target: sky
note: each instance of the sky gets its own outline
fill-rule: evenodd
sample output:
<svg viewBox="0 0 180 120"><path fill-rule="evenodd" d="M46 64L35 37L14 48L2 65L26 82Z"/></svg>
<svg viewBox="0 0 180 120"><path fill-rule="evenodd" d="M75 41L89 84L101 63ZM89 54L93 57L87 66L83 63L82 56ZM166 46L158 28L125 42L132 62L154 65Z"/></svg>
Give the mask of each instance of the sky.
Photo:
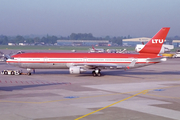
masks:
<svg viewBox="0 0 180 120"><path fill-rule="evenodd" d="M170 31L168 36L172 37L177 35L180 36L180 0L0 0L0 35L29 35L33 34L38 35L47 35L45 34L54 35L68 36L72 33L92 33L94 37L111 36L128 36L128 35L136 37L152 37L163 27L171 27Z"/></svg>

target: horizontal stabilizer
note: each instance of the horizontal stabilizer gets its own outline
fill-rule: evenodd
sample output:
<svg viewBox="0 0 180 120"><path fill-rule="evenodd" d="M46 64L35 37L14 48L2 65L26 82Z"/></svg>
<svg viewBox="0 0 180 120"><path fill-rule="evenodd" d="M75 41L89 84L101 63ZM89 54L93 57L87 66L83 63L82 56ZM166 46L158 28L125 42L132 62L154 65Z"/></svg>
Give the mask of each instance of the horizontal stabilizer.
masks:
<svg viewBox="0 0 180 120"><path fill-rule="evenodd" d="M148 58L147 61L148 62L159 62L166 61L168 59L164 57L158 57L156 58L151 58L153 59Z"/></svg>

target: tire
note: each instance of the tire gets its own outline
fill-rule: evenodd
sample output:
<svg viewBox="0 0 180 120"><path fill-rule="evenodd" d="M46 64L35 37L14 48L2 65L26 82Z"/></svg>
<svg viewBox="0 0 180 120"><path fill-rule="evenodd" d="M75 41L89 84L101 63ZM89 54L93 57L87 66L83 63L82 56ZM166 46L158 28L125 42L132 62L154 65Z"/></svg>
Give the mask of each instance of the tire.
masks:
<svg viewBox="0 0 180 120"><path fill-rule="evenodd" d="M98 75L94 72L96 71L92 71L93 78L94 77L96 77Z"/></svg>
<svg viewBox="0 0 180 120"><path fill-rule="evenodd" d="M101 75L100 71L97 75L99 78Z"/></svg>
<svg viewBox="0 0 180 120"><path fill-rule="evenodd" d="M31 73L27 73L27 75L31 75Z"/></svg>
<svg viewBox="0 0 180 120"><path fill-rule="evenodd" d="M15 72L13 71L11 71L11 75L15 75Z"/></svg>
<svg viewBox="0 0 180 120"><path fill-rule="evenodd" d="M6 71L4 71L4 75L8 75L8 72Z"/></svg>

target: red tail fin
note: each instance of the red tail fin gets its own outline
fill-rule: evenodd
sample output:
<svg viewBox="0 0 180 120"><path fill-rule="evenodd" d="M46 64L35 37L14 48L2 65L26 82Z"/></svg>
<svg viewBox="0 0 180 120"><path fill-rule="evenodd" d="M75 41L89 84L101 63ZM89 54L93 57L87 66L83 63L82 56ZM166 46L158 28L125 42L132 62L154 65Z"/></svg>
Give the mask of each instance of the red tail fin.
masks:
<svg viewBox="0 0 180 120"><path fill-rule="evenodd" d="M162 46L169 31L170 27L164 27L160 29L161 30L157 32L159 33L156 33L154 37L138 52L140 53L144 53L159 54L160 53Z"/></svg>

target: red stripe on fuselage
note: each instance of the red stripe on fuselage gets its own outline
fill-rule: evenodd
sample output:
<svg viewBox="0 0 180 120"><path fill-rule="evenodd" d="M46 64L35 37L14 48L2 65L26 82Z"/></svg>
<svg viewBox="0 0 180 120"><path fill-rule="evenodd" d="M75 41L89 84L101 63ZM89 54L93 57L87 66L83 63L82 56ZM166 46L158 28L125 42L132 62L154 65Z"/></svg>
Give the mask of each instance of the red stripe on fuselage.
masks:
<svg viewBox="0 0 180 120"><path fill-rule="evenodd" d="M55 58L84 58L82 59L95 58L111 58L130 59L141 59L154 58L161 57L153 54L129 54L111 53L25 53L21 54L18 54L11 57L18 58L22 59L20 60L14 61L9 59L8 61L7 59L7 63L85 63L83 62L90 63L132 63L128 61L124 62L124 61L115 62L117 61L107 61L109 62L103 61L93 61L95 62L89 61L72 61L74 60L70 61L39 61L33 60L35 61L23 61L23 58ZM147 63L145 62L138 62L135 64L142 63ZM158 63L156 62L147 62L150 63Z"/></svg>
<svg viewBox="0 0 180 120"><path fill-rule="evenodd" d="M66 62L68 61L60 62L56 62L52 61L48 62L44 62L32 61L7 61L7 63L73 63L71 62L76 63L86 63L84 62L74 62L72 61L73 62L70 61ZM127 63L125 64L130 63L132 62L130 62L85 62L88 63ZM136 64L144 63L148 63L146 62L136 62ZM150 63L159 63L157 62L147 62Z"/></svg>
<svg viewBox="0 0 180 120"><path fill-rule="evenodd" d="M159 57L159 56L152 54L128 54L112 53L25 53L21 54L18 54L11 57L18 58L152 58Z"/></svg>

